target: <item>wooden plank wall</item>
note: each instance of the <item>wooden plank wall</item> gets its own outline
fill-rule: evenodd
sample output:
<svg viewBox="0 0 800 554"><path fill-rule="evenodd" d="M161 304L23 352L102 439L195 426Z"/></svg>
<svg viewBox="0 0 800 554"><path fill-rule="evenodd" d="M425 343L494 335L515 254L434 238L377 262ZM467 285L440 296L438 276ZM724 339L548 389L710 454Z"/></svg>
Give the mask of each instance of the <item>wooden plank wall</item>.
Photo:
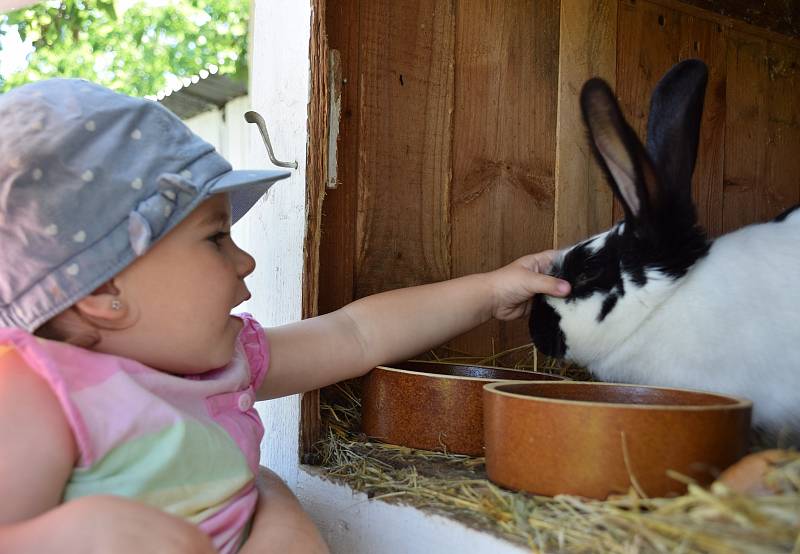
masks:
<svg viewBox="0 0 800 554"><path fill-rule="evenodd" d="M726 141L723 210L724 230L731 230L754 221L769 219L800 200L800 78L800 49L790 47L758 37L735 31L729 34L727 61L729 75L728 86L728 115L726 119Z"/></svg>
<svg viewBox="0 0 800 554"><path fill-rule="evenodd" d="M682 0L686 3L724 16L731 17L759 27L793 37L800 38L800 2L795 0Z"/></svg>
<svg viewBox="0 0 800 554"><path fill-rule="evenodd" d="M617 95L634 128L644 137L650 92L663 73L677 61L690 57L702 58L708 65L710 71L697 165L693 181L693 193L701 222L713 237L753 222L769 219L800 200L800 174L797 170L800 147L800 66L798 62L800 42L670 0L619 0L617 67ZM623 215L617 204L614 217Z"/></svg>
<svg viewBox="0 0 800 554"><path fill-rule="evenodd" d="M710 71L700 139L701 150L693 179L693 193L700 221L713 234L719 234L722 228L722 205L721 201L725 102L725 58L724 39L721 27L713 22L697 18L647 2L628 0L621 0L619 8L617 66L617 95L629 121L640 137L645 138L651 92L658 81L669 68L682 59L696 57L704 60ZM615 218L623 214L617 204Z"/></svg>
<svg viewBox="0 0 800 554"><path fill-rule="evenodd" d="M616 84L616 67L618 0L598 0L591 2L584 0L561 0L558 92L557 139L556 143L554 244L556 248L566 247L609 227L613 221L613 195L587 143L587 136L579 107L580 91L585 81L593 77L599 77Z"/></svg>
<svg viewBox="0 0 800 554"><path fill-rule="evenodd" d="M360 21L358 11L358 2L351 1L327 2L326 11L326 31L329 46L340 53L341 102L338 143L337 176L337 187L328 192L323 188L323 219L319 246L318 313L328 313L354 300L356 240L356 215L358 192L359 128L360 124L358 66L360 42ZM319 67L318 71L327 71L328 67ZM327 141L327 132L323 138Z"/></svg>
<svg viewBox="0 0 800 554"><path fill-rule="evenodd" d="M557 101L559 4L557 0L540 0L533 2L511 2L497 0L490 2L459 2L456 29L455 54L456 61L452 172L453 179L451 200L452 226L452 276L495 269L525 254L550 247L553 241L556 109ZM466 353L482 355L530 341L526 322L502 323L493 320L453 342L453 347Z"/></svg>
<svg viewBox="0 0 800 554"><path fill-rule="evenodd" d="M495 0L480 2L452 0L331 0L327 7L329 44L341 52L343 86L337 189L328 190L324 203L320 258L319 310L324 313L366 294L492 269L522 254L569 243L608 227L615 215L610 194L598 177L577 112L579 87L588 76L601 75L611 81L633 126L643 137L652 87L671 64L686 57L702 57L711 69L694 190L701 221L715 235L774 215L800 199L800 76L798 39L788 39L673 0ZM453 346L472 355L483 355L529 342L525 321L511 325L491 323L453 342Z"/></svg>
<svg viewBox="0 0 800 554"><path fill-rule="evenodd" d="M331 47L340 50L344 81L340 130L339 187L326 193L320 264L320 312L332 310L353 298L391 289L492 269L526 253L553 246L556 91L558 71L559 0L508 3L501 0L483 3L425 0L359 2L352 0L328 4L328 29ZM453 345L466 351L481 353L495 341L498 348L528 339L524 321L512 326L490 323Z"/></svg>
<svg viewBox="0 0 800 554"><path fill-rule="evenodd" d="M360 115L358 163L358 188L356 237L355 296L360 297L380 291L418 283L443 280L450 276L450 193L453 93L454 3L431 0L381 1L361 2L359 15L361 31L359 73Z"/></svg>

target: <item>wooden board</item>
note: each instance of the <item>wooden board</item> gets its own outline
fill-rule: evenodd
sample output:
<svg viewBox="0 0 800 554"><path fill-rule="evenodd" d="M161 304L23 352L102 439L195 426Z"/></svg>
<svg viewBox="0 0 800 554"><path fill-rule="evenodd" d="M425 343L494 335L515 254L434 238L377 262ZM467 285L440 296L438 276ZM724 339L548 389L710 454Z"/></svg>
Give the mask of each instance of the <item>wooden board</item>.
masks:
<svg viewBox="0 0 800 554"><path fill-rule="evenodd" d="M555 0L530 2L493 0L485 2L461 2L458 7L455 47L456 72L453 140L452 227L452 275L456 276L494 269L524 254L550 248L553 242L555 144L558 61L559 3ZM526 321L511 324L489 323L454 341L453 347L473 355L482 355L530 342Z"/></svg>
<svg viewBox="0 0 800 554"><path fill-rule="evenodd" d="M357 0L328 2L326 14L327 34L329 47L338 51L340 60L341 98L337 158L337 179L336 188L326 190L323 208L323 229L321 235L319 281L325 285L319 288L319 313L323 314L337 309L354 299L356 240L356 216L358 196L358 134L360 121L359 100L359 4Z"/></svg>
<svg viewBox="0 0 800 554"><path fill-rule="evenodd" d="M327 164L328 93L329 89L328 74L328 50L327 37L325 31L325 0L315 0L312 12L311 37L309 51L311 71L311 85L309 110L308 114L309 142L306 170L306 229L303 251L302 318L309 318L318 314L319 284L320 238L322 226L322 205L324 200ZM319 390L304 392L301 399L301 422L299 443L302 462L314 461L307 457L313 450L320 437Z"/></svg>
<svg viewBox="0 0 800 554"><path fill-rule="evenodd" d="M757 215L759 220L768 220L800 201L800 49L787 47L777 43L769 43L767 51L767 76L769 80L767 91L767 129L766 133L765 188L758 196L759 202Z"/></svg>
<svg viewBox="0 0 800 554"><path fill-rule="evenodd" d="M764 39L735 31L728 35L727 63L728 67L726 135L724 189L724 231L730 231L757 220L758 194L763 185L766 163L767 123L767 44Z"/></svg>
<svg viewBox="0 0 800 554"><path fill-rule="evenodd" d="M710 10L727 19L734 18L760 28L775 31L795 38L800 37L800 1L792 0L685 0L683 1L706 10Z"/></svg>
<svg viewBox="0 0 800 554"><path fill-rule="evenodd" d="M768 220L800 201L800 81L800 49L736 31L729 33L728 60L728 98L725 167L724 228L729 231L750 223Z"/></svg>
<svg viewBox="0 0 800 554"><path fill-rule="evenodd" d="M646 134L650 97L657 82L670 67L682 59L699 57L709 66L709 75L697 162L693 178L693 194L697 207L700 222L713 236L722 232L722 179L724 159L726 70L725 43L722 27L714 22L646 1L621 0L619 11L617 66L617 95L631 125L643 141ZM618 204L615 208L615 218L622 217L622 208Z"/></svg>
<svg viewBox="0 0 800 554"><path fill-rule="evenodd" d="M446 279L450 276L450 169L452 134L453 75L453 29L455 18L454 3L431 0L411 0L404 2L375 0L360 3L360 18L358 192L356 247L355 297L360 297L384 290Z"/></svg>
<svg viewBox="0 0 800 554"><path fill-rule="evenodd" d="M558 248L568 246L608 228L612 222L612 207L613 195L588 143L579 105L580 91L585 81L593 77L600 77L612 84L616 82L617 0L562 0L560 8L560 27L557 135L556 145L554 247Z"/></svg>

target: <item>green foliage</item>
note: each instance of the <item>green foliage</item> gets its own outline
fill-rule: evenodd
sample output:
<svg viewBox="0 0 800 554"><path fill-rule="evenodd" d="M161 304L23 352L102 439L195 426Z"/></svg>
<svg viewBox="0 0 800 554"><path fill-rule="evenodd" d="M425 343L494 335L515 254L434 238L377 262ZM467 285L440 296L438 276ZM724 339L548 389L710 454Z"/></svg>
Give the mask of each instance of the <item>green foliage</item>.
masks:
<svg viewBox="0 0 800 554"><path fill-rule="evenodd" d="M121 3L113 0L50 0L0 16L0 33L6 33L10 27L15 27L23 40L32 39L34 50L28 57L28 67L12 74L0 76L0 92L28 82L53 77L82 77L128 94L141 96L154 94L166 86L168 74L184 77L195 75L212 64L218 66L220 72L246 82L247 40L249 9L248 0L219 0L139 1L120 14L118 7Z"/></svg>

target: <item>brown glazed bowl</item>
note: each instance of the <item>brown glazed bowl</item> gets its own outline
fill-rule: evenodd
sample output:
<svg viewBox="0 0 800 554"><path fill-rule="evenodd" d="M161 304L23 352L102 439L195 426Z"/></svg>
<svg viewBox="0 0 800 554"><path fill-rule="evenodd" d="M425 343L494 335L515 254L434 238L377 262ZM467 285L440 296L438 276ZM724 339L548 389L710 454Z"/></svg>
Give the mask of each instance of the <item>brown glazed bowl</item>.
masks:
<svg viewBox="0 0 800 554"><path fill-rule="evenodd" d="M366 434L383 442L420 449L483 456L483 420L482 387L488 383L500 380L540 380L563 381L563 377L535 372L437 362L409 361L391 365L377 367L364 377L362 383L362 429Z"/></svg>
<svg viewBox="0 0 800 554"><path fill-rule="evenodd" d="M549 496L568 494L600 499L616 493L626 493L631 486L650 498L684 494L687 485L667 475L670 469L706 485L723 470L746 454L752 403L743 399L689 390L591 382L560 382L488 384L483 390L486 467L489 479L504 487Z"/></svg>

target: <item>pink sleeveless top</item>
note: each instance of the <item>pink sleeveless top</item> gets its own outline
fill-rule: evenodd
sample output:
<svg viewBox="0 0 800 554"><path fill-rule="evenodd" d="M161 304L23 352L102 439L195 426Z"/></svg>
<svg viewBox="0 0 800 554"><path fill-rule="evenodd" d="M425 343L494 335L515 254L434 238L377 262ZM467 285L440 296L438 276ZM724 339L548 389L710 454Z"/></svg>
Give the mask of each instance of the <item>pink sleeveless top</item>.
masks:
<svg viewBox="0 0 800 554"><path fill-rule="evenodd" d="M243 324L232 361L225 367L195 376L176 376L161 372L129 359L94 352L62 343L40 339L20 329L0 328L0 346L13 347L32 369L49 383L60 403L79 449L79 459L64 492L64 501L93 494L112 494L136 499L193 522L209 535L220 552L235 552L241 544L257 501L254 477L258 471L260 441L263 435L263 426L254 407L255 394L267 371L269 357L268 346L262 328L249 314L240 314Z"/></svg>

